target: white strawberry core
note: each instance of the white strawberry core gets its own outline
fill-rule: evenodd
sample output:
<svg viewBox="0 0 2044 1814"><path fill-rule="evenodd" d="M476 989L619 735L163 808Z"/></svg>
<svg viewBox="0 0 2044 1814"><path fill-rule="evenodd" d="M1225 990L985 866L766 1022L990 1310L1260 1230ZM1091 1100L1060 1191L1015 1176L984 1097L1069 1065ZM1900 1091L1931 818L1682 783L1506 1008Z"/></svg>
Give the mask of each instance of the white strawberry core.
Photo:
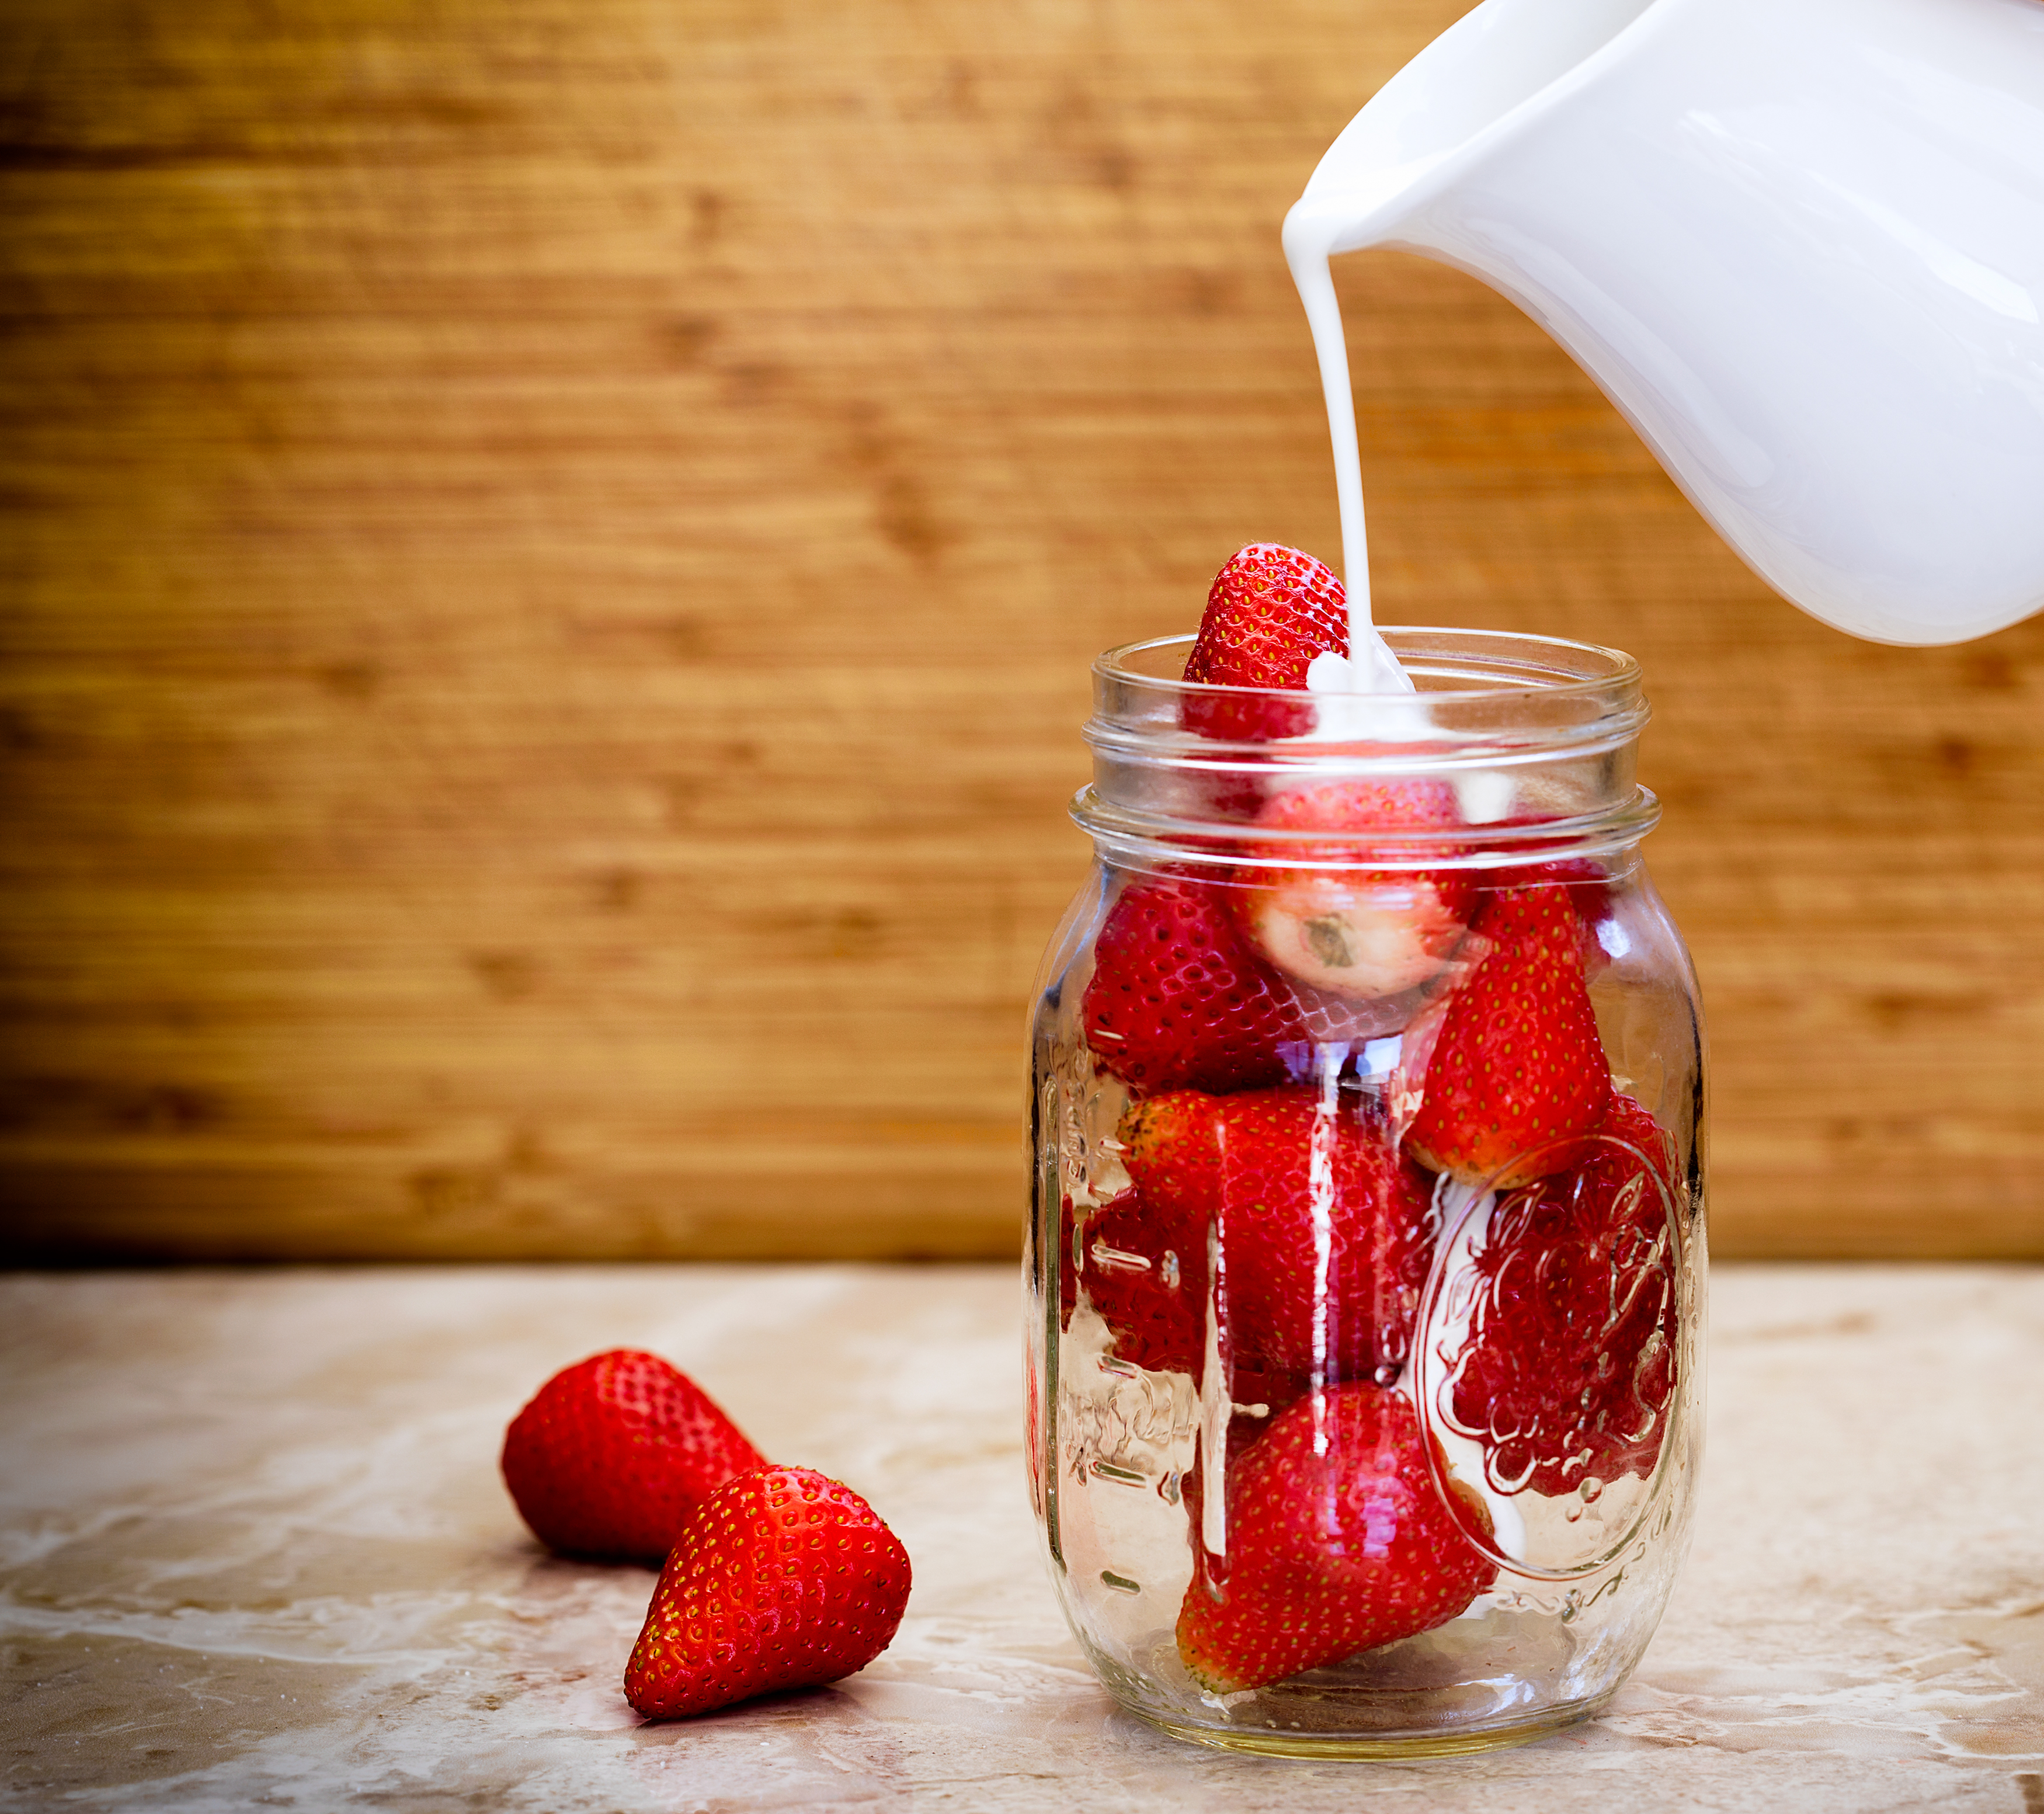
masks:
<svg viewBox="0 0 2044 1814"><path fill-rule="evenodd" d="M1253 940L1268 959L1288 974L1312 986L1350 997L1370 998L1399 994L1438 974L1463 935L1464 924L1446 908L1434 883L1426 878L1384 876L1362 887L1338 877L1307 876L1284 883L1254 897L1248 920Z"/></svg>

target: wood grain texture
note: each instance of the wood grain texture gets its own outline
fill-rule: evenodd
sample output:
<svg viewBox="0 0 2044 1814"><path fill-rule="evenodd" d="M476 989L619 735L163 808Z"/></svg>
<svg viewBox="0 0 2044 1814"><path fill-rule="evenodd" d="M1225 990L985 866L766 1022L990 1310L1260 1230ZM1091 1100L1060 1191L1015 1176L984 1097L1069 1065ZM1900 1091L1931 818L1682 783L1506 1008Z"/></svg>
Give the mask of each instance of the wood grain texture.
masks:
<svg viewBox="0 0 2044 1814"><path fill-rule="evenodd" d="M1339 538L1308 342L1275 244L1281 212L1353 107L1462 9L1457 0L17 0L1 21L0 748L7 832L0 855L0 1193L12 1251L32 1257L976 1255L1012 1251L1020 1214L1023 1024L1032 969L1086 859L1062 803L1082 777L1086 662L1108 644L1189 625L1220 559L1252 538L1333 550ZM2044 1255L2044 625L1931 653L1856 645L1774 600L1694 515L1587 379L1511 306L1454 272L1376 254L1343 267L1383 618L1552 631L1632 648L1658 702L1643 767L1669 807L1649 858L1695 950L1715 1036L1717 1250L1750 1255Z"/></svg>

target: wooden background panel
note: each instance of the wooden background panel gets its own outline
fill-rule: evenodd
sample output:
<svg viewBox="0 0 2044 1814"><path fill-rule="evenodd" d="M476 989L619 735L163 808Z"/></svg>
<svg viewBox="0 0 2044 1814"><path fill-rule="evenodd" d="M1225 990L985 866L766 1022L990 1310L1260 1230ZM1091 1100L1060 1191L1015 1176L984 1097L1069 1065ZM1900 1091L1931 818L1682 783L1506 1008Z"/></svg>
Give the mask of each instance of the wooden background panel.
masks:
<svg viewBox="0 0 2044 1814"><path fill-rule="evenodd" d="M998 9L968 0L19 0L0 21L2 652L0 1193L14 1251L40 1257L964 1254L1012 1251L1020 1194L1022 1027L1035 962L1085 862L1062 803L1082 777L1086 662L1105 644L1191 625L1213 567L1251 538L1335 549L1332 490L1308 340L1275 244L1281 212L1354 106L1461 9L1456 0L1032 0ZM1855 645L1775 601L1701 524L1581 374L1512 308L1456 273L1375 254L1343 267L1384 617L1559 632L1633 648L1658 702L1643 768L1669 807L1649 854L1695 949L1715 1035L1718 1249L1769 1254L2044 1253L2038 1039L2044 1009L2044 631L1927 653Z"/></svg>

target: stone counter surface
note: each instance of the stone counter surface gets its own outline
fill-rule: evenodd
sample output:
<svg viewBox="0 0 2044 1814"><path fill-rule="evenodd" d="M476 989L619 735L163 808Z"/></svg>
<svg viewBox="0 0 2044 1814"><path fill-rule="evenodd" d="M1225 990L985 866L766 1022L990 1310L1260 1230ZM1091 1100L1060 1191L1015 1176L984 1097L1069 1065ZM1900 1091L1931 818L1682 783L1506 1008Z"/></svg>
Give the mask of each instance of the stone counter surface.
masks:
<svg viewBox="0 0 2044 1814"><path fill-rule="evenodd" d="M2044 1271L2009 1267L1720 1267L1714 1278L1709 1447L1696 1547L1660 1635L1606 1718L1535 1745L1473 1758L1393 1764L1266 1761L1176 1743L1119 1712L1087 1674L1042 1578L1021 1471L1018 1283L1008 1267L531 1267L6 1276L0 1280L0 1555L5 1688L0 1808L615 1811L949 1806L994 1809L1961 1809L2044 1814ZM843 1477L868 1497L908 1545L916 1587L897 1643L858 1678L681 1724L642 1724L617 1686L651 1587L651 1571L551 1559L522 1530L495 1470L505 1423L556 1367L614 1344L652 1347L695 1374L769 1453Z"/></svg>

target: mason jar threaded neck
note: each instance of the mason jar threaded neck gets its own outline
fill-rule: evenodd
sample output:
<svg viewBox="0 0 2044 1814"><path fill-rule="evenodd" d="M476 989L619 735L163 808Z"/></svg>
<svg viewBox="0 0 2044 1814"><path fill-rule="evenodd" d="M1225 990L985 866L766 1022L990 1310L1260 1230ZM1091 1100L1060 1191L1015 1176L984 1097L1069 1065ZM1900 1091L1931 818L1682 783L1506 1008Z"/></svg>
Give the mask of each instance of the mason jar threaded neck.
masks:
<svg viewBox="0 0 2044 1814"><path fill-rule="evenodd" d="M1344 695L1224 686L1183 679L1191 635L1155 638L1105 651L1093 664L1094 710L1083 732L1094 756L1094 780L1076 796L1070 811L1108 861L1147 869L1183 863L1289 868L1354 867L1355 851L1331 847L1328 832L1283 829L1258 819L1272 795L1309 782L1432 783L1454 790L1460 821L1446 840L1441 826L1370 828L1370 863L1379 869L1494 868L1619 852L1635 844L1658 821L1658 802L1635 778L1636 741L1650 715L1638 663L1623 652L1562 639L1468 629L1390 626L1380 632L1416 685L1416 693Z"/></svg>

